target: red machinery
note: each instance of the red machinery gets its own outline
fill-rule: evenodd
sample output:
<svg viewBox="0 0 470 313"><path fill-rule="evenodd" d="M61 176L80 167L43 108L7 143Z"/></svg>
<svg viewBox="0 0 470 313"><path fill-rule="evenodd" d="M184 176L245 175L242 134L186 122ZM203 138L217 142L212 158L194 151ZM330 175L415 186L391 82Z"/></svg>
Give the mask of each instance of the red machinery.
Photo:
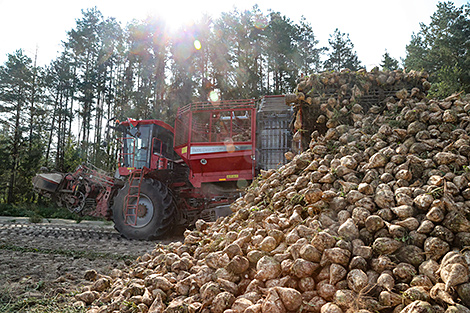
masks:
<svg viewBox="0 0 470 313"><path fill-rule="evenodd" d="M108 210L108 202L115 188L120 188L123 184L123 182L115 180L101 170L83 165L79 165L75 172L66 174L58 173L38 174L33 179L33 185L36 190L43 194L52 196L57 204L68 209L72 212L79 213L100 217L109 217Z"/></svg>
<svg viewBox="0 0 470 313"><path fill-rule="evenodd" d="M199 188L204 183L236 181L251 181L255 173L255 154L256 142L255 103L252 99L243 101L238 101L211 103L201 103L191 104L178 110L177 117L175 124L176 129L175 148L176 153L189 165L190 171L189 180L194 187Z"/></svg>
<svg viewBox="0 0 470 313"><path fill-rule="evenodd" d="M283 146L281 150L275 152L266 145L273 145L264 138L265 133L272 137L272 128L261 126L263 132L257 133L257 111L261 107L265 108L260 116L265 121L259 125L271 125L272 115L266 115L267 103L282 103L270 106L274 109L277 118L276 125L280 125L279 107L286 110L282 97L264 97L261 106L254 100L246 100L194 103L181 108L177 112L174 128L160 120L129 120L120 123L114 128L123 133L119 158L118 177L114 179L96 171L84 167L76 173L66 175L62 178L49 176L54 174L38 174L33 183L36 190L53 198L60 204L74 203L68 206L72 211L90 215L112 216L117 230L127 238L140 239L151 239L160 237L175 225L190 225L200 218L210 221L230 213L230 203L240 196L243 188L251 182L257 173L256 160L257 148L262 151L256 141L256 137L262 137L268 155L277 157L289 149L290 142L281 140ZM282 116L290 118L284 111ZM278 145L280 139L274 138Z"/></svg>

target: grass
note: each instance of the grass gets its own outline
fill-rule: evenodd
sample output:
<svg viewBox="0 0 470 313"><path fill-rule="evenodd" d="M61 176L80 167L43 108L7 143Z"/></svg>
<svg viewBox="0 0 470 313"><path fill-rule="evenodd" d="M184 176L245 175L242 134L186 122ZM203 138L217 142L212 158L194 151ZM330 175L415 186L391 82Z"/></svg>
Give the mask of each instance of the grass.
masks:
<svg viewBox="0 0 470 313"><path fill-rule="evenodd" d="M58 312L67 313L82 313L86 312L86 308L75 307L73 306L69 297L62 295L46 298L35 298L13 299L8 290L6 289L0 291L0 313L15 313L19 312L30 313L54 313Z"/></svg>
<svg viewBox="0 0 470 313"><path fill-rule="evenodd" d="M304 195L299 194L295 194L297 195L293 195L295 196L290 200L291 204L295 205L300 204L305 206L306 205L305 200L305 199Z"/></svg>
<svg viewBox="0 0 470 313"><path fill-rule="evenodd" d="M434 199L438 199L442 197L444 194L444 189L442 187L439 187L435 188L429 192L426 194L428 194L432 195Z"/></svg>
<svg viewBox="0 0 470 313"><path fill-rule="evenodd" d="M103 218L99 218L88 216L81 216L77 214L71 212L65 208L61 208L51 204L50 205L44 204L29 203L17 204L10 204L0 203L0 216L25 217L29 217L30 221L34 223L39 223L43 221L43 219L57 218L74 220L78 223L83 220L104 220Z"/></svg>

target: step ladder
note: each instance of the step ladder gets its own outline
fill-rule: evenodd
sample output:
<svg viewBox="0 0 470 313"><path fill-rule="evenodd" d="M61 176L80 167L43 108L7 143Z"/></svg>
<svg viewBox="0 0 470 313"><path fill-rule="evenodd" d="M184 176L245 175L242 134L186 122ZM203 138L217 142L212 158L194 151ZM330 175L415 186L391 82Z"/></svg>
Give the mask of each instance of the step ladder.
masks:
<svg viewBox="0 0 470 313"><path fill-rule="evenodd" d="M125 225L136 226L137 222L138 209L140 197L141 188L141 184L143 179L143 173L142 169L135 169L131 174L129 180L129 186L128 193L126 198L125 207L124 221Z"/></svg>

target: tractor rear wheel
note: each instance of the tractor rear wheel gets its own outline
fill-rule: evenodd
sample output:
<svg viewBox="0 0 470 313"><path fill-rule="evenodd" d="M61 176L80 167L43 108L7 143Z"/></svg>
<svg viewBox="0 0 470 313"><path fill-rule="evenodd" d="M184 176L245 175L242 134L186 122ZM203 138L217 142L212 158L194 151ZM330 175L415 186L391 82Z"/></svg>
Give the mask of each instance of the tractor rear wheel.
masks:
<svg viewBox="0 0 470 313"><path fill-rule="evenodd" d="M141 190L136 213L133 209L129 209L130 216L128 216L126 222L126 205L129 188L128 182L116 195L112 209L113 213L114 226L125 238L141 240L151 240L160 238L168 233L174 222L176 208L171 193L166 185L157 180L151 179L144 179L141 184ZM130 201L135 201L134 198ZM136 204L131 202L130 204Z"/></svg>

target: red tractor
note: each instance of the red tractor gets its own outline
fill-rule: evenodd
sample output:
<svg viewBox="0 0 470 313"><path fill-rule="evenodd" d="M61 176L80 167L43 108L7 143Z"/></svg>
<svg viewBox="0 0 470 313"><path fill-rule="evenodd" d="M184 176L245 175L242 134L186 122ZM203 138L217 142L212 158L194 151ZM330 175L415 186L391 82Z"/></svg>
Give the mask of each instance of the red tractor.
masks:
<svg viewBox="0 0 470 313"><path fill-rule="evenodd" d="M118 123L114 129L122 133L118 169L114 178L97 169L80 166L75 173L65 174L58 173L38 174L33 180L34 187L41 194L49 196L61 206L65 206L74 212L85 215L103 216L113 220L116 228L125 238L149 240L161 237L175 226L187 226L202 218L207 221L214 221L219 217L231 214L230 204L242 194L244 187L248 186L261 168L266 169L281 165L284 161L284 153L290 149L292 137L288 127L293 113L285 104L283 96L266 96L259 101L251 100L223 101L191 104L178 109L174 127L158 120L129 120Z"/></svg>

